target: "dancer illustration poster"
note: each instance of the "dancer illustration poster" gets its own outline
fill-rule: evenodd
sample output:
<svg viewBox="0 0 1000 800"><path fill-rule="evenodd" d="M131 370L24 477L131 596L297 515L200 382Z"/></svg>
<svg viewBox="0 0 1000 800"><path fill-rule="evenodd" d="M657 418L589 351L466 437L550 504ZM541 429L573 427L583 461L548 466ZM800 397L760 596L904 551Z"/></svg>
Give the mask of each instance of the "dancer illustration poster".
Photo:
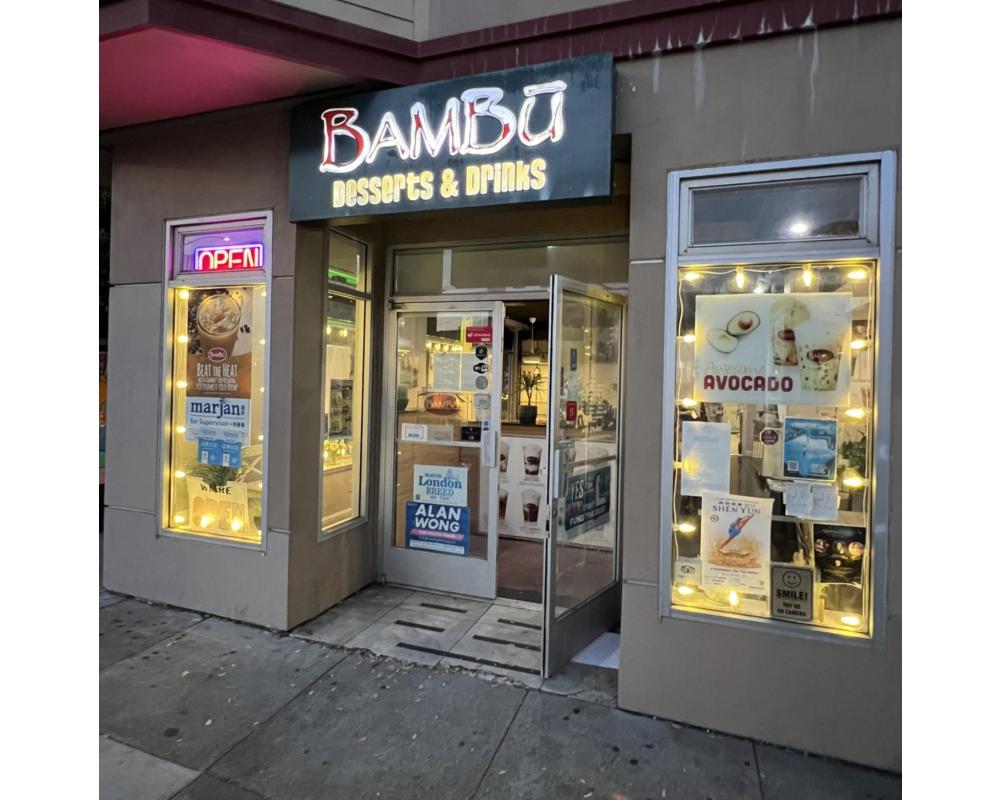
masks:
<svg viewBox="0 0 1000 800"><path fill-rule="evenodd" d="M701 535L702 584L705 588L734 589L757 594L767 594L769 586L770 540L772 499L733 495L726 493L706 491L702 494Z"/></svg>

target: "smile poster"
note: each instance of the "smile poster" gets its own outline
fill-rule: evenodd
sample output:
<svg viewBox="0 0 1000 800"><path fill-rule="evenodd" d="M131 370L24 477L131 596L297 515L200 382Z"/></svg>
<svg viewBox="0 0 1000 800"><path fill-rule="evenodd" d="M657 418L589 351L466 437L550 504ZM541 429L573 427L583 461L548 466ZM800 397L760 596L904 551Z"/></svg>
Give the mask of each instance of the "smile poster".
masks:
<svg viewBox="0 0 1000 800"><path fill-rule="evenodd" d="M695 354L693 367L694 399L699 402L804 404L842 407L850 404L850 343L852 294L844 292L824 293L709 295L697 296L695 302Z"/></svg>
<svg viewBox="0 0 1000 800"><path fill-rule="evenodd" d="M773 500L706 491L702 495L700 556L702 561L702 585L707 588L735 589L756 594L767 594L769 585L771 512Z"/></svg>

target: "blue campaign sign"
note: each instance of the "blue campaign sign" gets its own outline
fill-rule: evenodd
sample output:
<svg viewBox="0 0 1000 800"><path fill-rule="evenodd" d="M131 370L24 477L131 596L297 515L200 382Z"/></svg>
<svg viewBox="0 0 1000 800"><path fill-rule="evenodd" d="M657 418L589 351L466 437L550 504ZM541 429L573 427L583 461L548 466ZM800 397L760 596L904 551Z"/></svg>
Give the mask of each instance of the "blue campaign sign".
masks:
<svg viewBox="0 0 1000 800"><path fill-rule="evenodd" d="M610 520L611 466L603 466L567 477L565 524L565 531L575 536L604 525Z"/></svg>
<svg viewBox="0 0 1000 800"><path fill-rule="evenodd" d="M221 466L223 462L222 441L220 440L198 438L198 463L216 466Z"/></svg>
<svg viewBox="0 0 1000 800"><path fill-rule="evenodd" d="M468 507L413 501L408 501L406 508L406 547L414 549L421 549L450 554L467 556L469 551L470 517Z"/></svg>
<svg viewBox="0 0 1000 800"><path fill-rule="evenodd" d="M220 442L221 448L221 465L227 467L235 468L241 466L242 445L238 442L228 441L224 440Z"/></svg>

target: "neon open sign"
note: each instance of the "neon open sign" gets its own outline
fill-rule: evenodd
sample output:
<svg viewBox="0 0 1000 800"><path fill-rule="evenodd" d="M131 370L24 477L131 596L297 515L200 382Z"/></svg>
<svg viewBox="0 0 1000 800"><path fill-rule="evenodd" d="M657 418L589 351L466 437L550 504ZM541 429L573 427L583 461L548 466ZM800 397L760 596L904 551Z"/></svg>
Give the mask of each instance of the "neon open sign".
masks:
<svg viewBox="0 0 1000 800"><path fill-rule="evenodd" d="M194 254L194 272L214 272L251 270L264 269L263 244L255 244L236 244L197 248Z"/></svg>

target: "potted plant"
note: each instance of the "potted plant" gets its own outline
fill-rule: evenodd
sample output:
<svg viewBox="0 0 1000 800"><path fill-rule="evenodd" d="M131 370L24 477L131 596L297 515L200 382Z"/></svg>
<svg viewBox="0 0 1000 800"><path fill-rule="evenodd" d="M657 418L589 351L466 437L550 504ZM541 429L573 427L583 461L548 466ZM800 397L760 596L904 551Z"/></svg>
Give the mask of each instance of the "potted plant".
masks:
<svg viewBox="0 0 1000 800"><path fill-rule="evenodd" d="M519 408L519 420L521 424L528 425L532 425L536 424L537 414L537 407L532 404L532 398L535 391L539 389L544 381L541 371L537 370L533 372L521 372L520 377L520 387L527 397L527 404Z"/></svg>
<svg viewBox="0 0 1000 800"><path fill-rule="evenodd" d="M409 404L408 391L407 387L402 385L397 385L396 390L396 403L397 413L405 412Z"/></svg>

